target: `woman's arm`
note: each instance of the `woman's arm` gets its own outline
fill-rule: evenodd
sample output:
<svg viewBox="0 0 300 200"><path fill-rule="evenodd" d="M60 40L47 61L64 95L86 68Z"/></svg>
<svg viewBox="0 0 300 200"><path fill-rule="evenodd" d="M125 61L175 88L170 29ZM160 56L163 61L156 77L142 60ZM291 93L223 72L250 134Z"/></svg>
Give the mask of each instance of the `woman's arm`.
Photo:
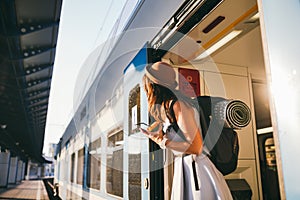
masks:
<svg viewBox="0 0 300 200"><path fill-rule="evenodd" d="M177 151L184 152L190 154L200 154L202 151L202 139L200 130L198 126L199 121L198 123L196 120L194 110L192 107L181 101L178 101L173 105L173 109L176 119L178 125L185 137L187 141L188 142L176 142L168 140L167 141L165 146L169 148Z"/></svg>
<svg viewBox="0 0 300 200"><path fill-rule="evenodd" d="M160 128L156 131L151 131L141 128L140 127L140 131L143 133L153 141L158 144L161 148L165 148L166 147L177 151L186 153L191 154L196 154L196 152L195 151L191 151L190 147L191 145L191 143L187 142L177 142L171 141L166 138L166 136L163 136L162 128ZM161 143L165 142L162 140L165 138L167 139L164 144Z"/></svg>
<svg viewBox="0 0 300 200"><path fill-rule="evenodd" d="M200 130L196 121L193 108L192 108L184 103L179 101L178 101L174 104L173 108L177 123L179 127L183 133L187 141L188 142L177 142L169 140L166 140L165 145L166 147L177 151L182 152L189 154L200 154L202 151L202 139L200 135ZM152 132L147 130L141 129L141 131L145 134L152 140L158 144L161 145L163 138L162 127L159 127L158 131Z"/></svg>

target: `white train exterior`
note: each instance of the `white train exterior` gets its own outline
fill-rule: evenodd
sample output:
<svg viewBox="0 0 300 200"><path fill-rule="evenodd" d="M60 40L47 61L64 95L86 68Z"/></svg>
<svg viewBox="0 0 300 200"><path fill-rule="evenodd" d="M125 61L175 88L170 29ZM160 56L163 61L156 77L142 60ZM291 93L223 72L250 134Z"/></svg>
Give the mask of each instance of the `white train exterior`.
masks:
<svg viewBox="0 0 300 200"><path fill-rule="evenodd" d="M299 46L299 36L300 6L299 1L282 2L277 0L271 2L264 0L213 0L209 1L169 0L162 1L154 0L140 0L122 32L109 40L104 46L95 50L83 66L96 71L84 83L85 90L80 90L82 96L75 107L75 113L59 143L56 157L55 182L59 183L59 195L64 199L169 199L172 182L172 154L168 151L160 150L136 129L136 122L149 122L146 97L142 85L142 78L146 63L163 60L172 64L177 72L192 69L192 75L198 75L197 87L199 95L209 95L241 100L248 105L252 113L252 122L245 128L238 130L240 148L238 169L224 178L231 180L244 180L251 190L252 199L295 199L300 196L296 182L300 178L297 172L299 150L296 141L300 141L297 132L299 113L297 107L299 87L297 73L299 57L293 49ZM236 36L222 46L212 50L213 46L224 38L228 39L230 32ZM290 103L286 103L282 96L285 92L292 97ZM210 57L202 58L204 50L211 51Z"/></svg>

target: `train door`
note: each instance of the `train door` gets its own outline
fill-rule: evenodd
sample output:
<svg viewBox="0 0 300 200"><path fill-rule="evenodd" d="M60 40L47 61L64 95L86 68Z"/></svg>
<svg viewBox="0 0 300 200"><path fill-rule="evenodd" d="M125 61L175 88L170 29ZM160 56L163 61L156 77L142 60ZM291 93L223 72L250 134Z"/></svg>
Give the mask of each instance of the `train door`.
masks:
<svg viewBox="0 0 300 200"><path fill-rule="evenodd" d="M278 174L274 141L273 136L273 131L270 113L269 100L267 95L268 91L266 83L259 81L252 80L252 84L254 101L255 117L257 133L258 148L259 154L260 167L263 196L263 199L267 200L270 199L275 200L279 200L280 196Z"/></svg>
<svg viewBox="0 0 300 200"><path fill-rule="evenodd" d="M150 198L149 179L150 179L149 160L149 139L139 131L139 127L144 126L140 123L148 124L149 123L146 94L144 93L142 84L143 70L147 60L146 49L142 49L124 71L124 107L125 111L124 124L124 169L124 199L131 199L142 200Z"/></svg>

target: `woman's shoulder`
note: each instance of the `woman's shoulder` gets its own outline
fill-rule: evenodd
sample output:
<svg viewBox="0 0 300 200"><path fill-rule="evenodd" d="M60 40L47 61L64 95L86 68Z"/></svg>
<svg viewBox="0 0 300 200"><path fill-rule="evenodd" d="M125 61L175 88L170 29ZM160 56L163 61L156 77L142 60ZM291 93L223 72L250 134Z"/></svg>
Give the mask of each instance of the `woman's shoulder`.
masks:
<svg viewBox="0 0 300 200"><path fill-rule="evenodd" d="M181 100L178 100L173 103L173 108L174 112L183 112L192 110L192 108L190 104L185 101Z"/></svg>

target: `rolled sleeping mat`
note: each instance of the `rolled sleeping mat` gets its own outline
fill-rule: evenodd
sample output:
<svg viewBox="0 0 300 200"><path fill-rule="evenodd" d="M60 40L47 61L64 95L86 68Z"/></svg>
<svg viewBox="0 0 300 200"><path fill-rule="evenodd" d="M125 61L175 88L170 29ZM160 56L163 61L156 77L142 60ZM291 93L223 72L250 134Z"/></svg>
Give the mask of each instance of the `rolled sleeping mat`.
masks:
<svg viewBox="0 0 300 200"><path fill-rule="evenodd" d="M239 100L230 100L227 99L220 101L214 105L213 111L214 117L216 120L223 124L224 122L224 127L228 128L239 129L240 129L247 126L250 122L251 118L251 112L248 106L243 102Z"/></svg>

